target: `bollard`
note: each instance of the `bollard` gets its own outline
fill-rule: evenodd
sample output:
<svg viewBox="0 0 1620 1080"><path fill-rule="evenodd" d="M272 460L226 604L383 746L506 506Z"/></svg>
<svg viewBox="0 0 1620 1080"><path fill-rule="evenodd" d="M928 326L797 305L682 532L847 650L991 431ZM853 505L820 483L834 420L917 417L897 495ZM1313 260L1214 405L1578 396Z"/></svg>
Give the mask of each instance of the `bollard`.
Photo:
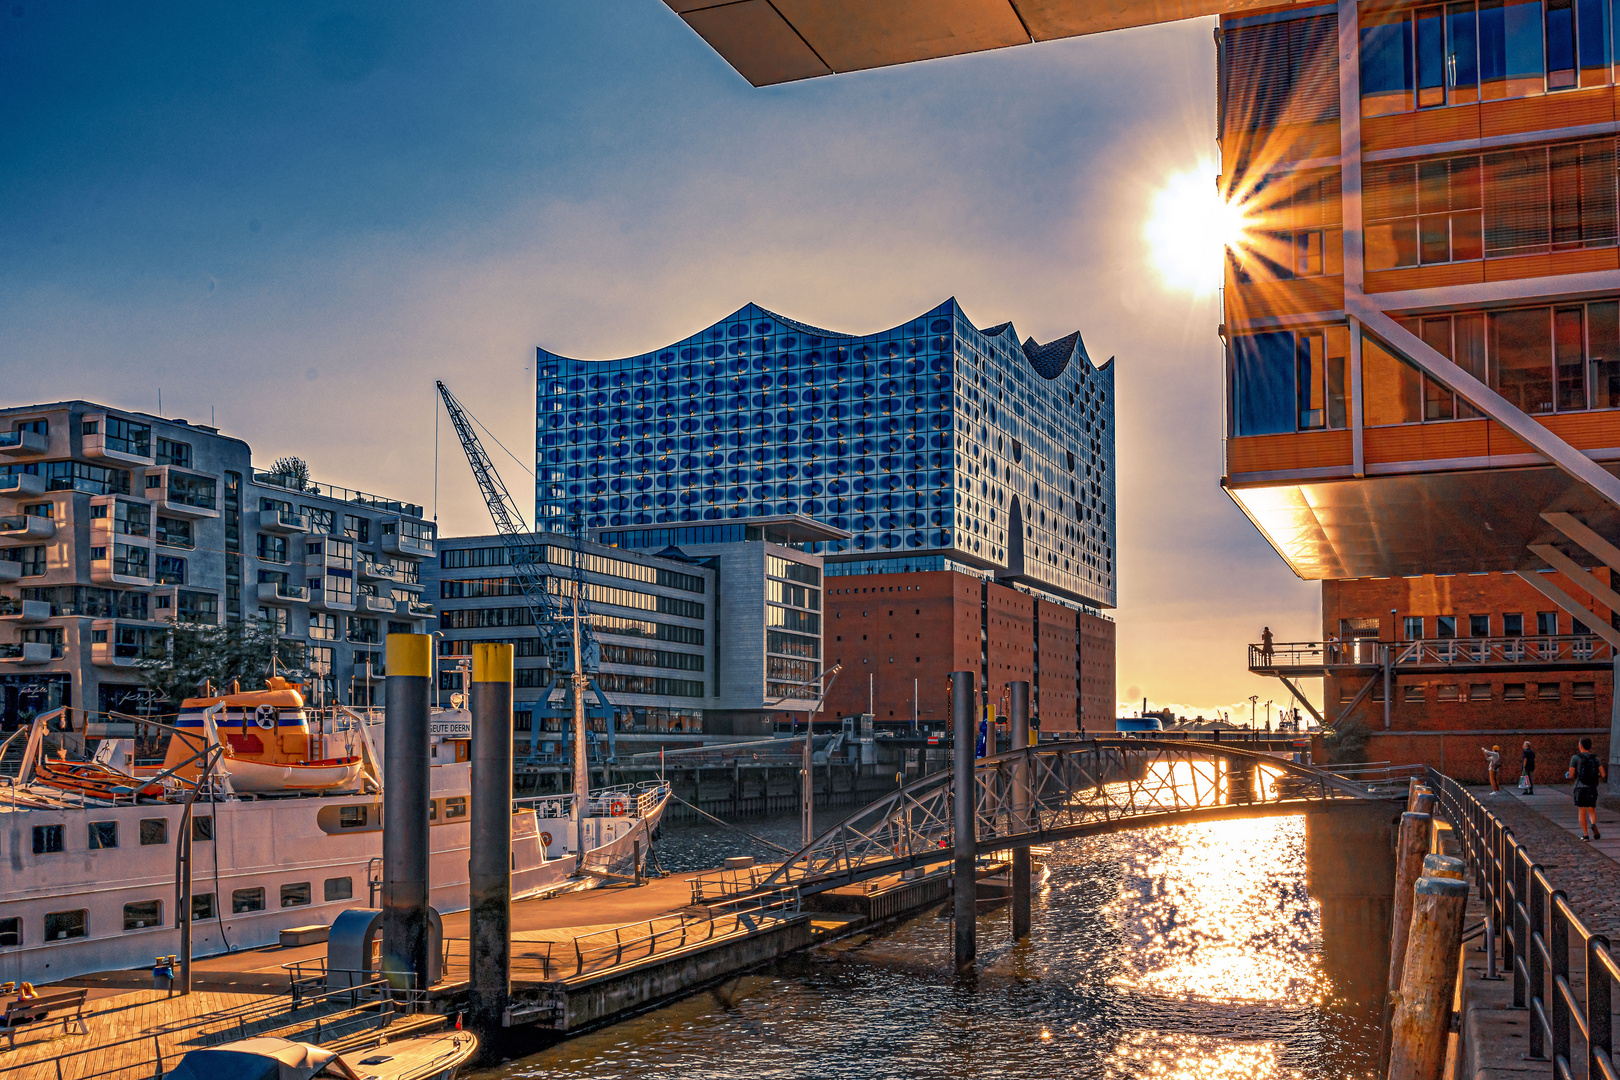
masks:
<svg viewBox="0 0 1620 1080"><path fill-rule="evenodd" d="M386 706L385 777L382 904L383 914L382 968L395 988L427 990L429 923L428 909L429 853L428 820L430 796L429 719L429 689L432 667L432 639L429 635L389 634L386 640Z"/></svg>
<svg viewBox="0 0 1620 1080"><path fill-rule="evenodd" d="M1413 902L1413 885L1421 877L1423 862L1427 854L1428 832L1431 818L1427 815L1408 812L1402 814L1397 845L1395 890L1391 938L1391 954L1388 985L1390 994L1398 990L1405 957Z"/></svg>
<svg viewBox="0 0 1620 1080"><path fill-rule="evenodd" d="M1422 878L1415 883L1412 911L1412 927L1401 983L1390 1025L1389 1080L1439 1080L1445 1062L1464 917L1470 889L1465 882L1454 878Z"/></svg>
<svg viewBox="0 0 1620 1080"><path fill-rule="evenodd" d="M1014 942L1028 939L1031 927L1031 859L1029 847L1025 845L1012 849L1011 868L1011 931ZM1011 750L1027 749L1029 734L1028 708L1030 684L1024 680L1010 683L1010 698ZM1027 833L1031 831L1029 816L1030 787L1028 769L1023 761L1012 766L1012 803L1018 832Z"/></svg>
<svg viewBox="0 0 1620 1080"><path fill-rule="evenodd" d="M976 958L976 843L974 781L977 700L974 672L958 671L951 674L953 711L953 814L954 854L953 865L955 970L960 973L973 969Z"/></svg>
<svg viewBox="0 0 1620 1080"><path fill-rule="evenodd" d="M1467 865L1461 859L1438 854L1430 854L1423 857L1421 877L1438 877L1464 880Z"/></svg>
<svg viewBox="0 0 1620 1080"><path fill-rule="evenodd" d="M483 1039L487 1057L494 1053L493 1042L500 1034L510 995L510 969L513 749L513 644L473 644L470 696L471 718L471 796L469 872L469 964L468 1013L472 1029Z"/></svg>
<svg viewBox="0 0 1620 1080"><path fill-rule="evenodd" d="M1430 789L1422 782L1414 779L1410 786L1407 804L1407 812L1416 812L1420 796L1430 793Z"/></svg>

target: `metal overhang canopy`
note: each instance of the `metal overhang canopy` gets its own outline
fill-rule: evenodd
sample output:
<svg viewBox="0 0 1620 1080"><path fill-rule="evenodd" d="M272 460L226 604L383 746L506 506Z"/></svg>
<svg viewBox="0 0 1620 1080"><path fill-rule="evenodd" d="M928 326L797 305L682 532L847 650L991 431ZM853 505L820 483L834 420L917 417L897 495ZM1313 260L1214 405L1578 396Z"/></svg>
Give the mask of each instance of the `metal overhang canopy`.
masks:
<svg viewBox="0 0 1620 1080"><path fill-rule="evenodd" d="M842 72L869 69L1126 28L1277 6L1276 0L936 0L665 0L666 4L754 86L767 86Z"/></svg>

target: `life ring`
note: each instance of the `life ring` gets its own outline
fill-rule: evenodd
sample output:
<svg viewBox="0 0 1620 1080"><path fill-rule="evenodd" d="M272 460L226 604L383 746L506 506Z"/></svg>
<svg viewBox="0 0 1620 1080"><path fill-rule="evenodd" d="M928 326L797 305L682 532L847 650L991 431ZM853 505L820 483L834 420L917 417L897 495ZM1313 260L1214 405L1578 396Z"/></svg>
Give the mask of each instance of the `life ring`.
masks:
<svg viewBox="0 0 1620 1080"><path fill-rule="evenodd" d="M279 718L279 711L275 705L264 704L258 706L255 712L255 721L258 727L267 730L277 727Z"/></svg>
<svg viewBox="0 0 1620 1080"><path fill-rule="evenodd" d="M624 800L620 799L613 799L609 805L609 812L611 816L624 816L626 809L626 804Z"/></svg>
<svg viewBox="0 0 1620 1080"><path fill-rule="evenodd" d="M552 834L549 832L542 832L541 835L542 842L545 847L549 847L552 843Z"/></svg>

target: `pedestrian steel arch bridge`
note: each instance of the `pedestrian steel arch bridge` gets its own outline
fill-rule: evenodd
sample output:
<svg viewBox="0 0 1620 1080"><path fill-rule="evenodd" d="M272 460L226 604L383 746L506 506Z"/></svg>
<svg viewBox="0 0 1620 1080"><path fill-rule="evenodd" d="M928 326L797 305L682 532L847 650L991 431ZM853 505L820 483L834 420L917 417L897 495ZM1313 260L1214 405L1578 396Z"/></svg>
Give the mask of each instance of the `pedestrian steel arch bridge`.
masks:
<svg viewBox="0 0 1620 1080"><path fill-rule="evenodd" d="M1384 801L1393 795L1320 769L1229 744L1129 738L1045 743L976 760L973 772L975 854L981 854L1133 829L1305 812L1338 804ZM788 891L808 895L949 859L955 847L953 771L947 770L923 777L845 817L779 865L711 872L692 879L693 903Z"/></svg>

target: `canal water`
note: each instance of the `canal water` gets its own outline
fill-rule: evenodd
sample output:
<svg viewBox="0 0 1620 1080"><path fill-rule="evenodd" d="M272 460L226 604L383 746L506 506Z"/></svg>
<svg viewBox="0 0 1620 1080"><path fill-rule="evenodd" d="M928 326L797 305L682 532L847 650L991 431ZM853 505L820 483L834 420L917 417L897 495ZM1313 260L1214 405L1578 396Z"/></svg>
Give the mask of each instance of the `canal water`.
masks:
<svg viewBox="0 0 1620 1080"><path fill-rule="evenodd" d="M879 931L803 953L703 994L569 1040L479 1075L479 1080L631 1077L654 1074L712 1079L1026 1077L1342 1080L1376 1073L1380 993L1385 975L1392 876L1391 812L1353 809L1330 814L1189 825L1060 843L1046 859L1049 874L1036 893L1031 940L1012 945L1006 907L980 914L980 972L966 981L951 976L951 925L938 908ZM670 872L712 866L725 854L770 854L718 825L666 827L657 856ZM751 832L796 847L797 819L747 822Z"/></svg>

